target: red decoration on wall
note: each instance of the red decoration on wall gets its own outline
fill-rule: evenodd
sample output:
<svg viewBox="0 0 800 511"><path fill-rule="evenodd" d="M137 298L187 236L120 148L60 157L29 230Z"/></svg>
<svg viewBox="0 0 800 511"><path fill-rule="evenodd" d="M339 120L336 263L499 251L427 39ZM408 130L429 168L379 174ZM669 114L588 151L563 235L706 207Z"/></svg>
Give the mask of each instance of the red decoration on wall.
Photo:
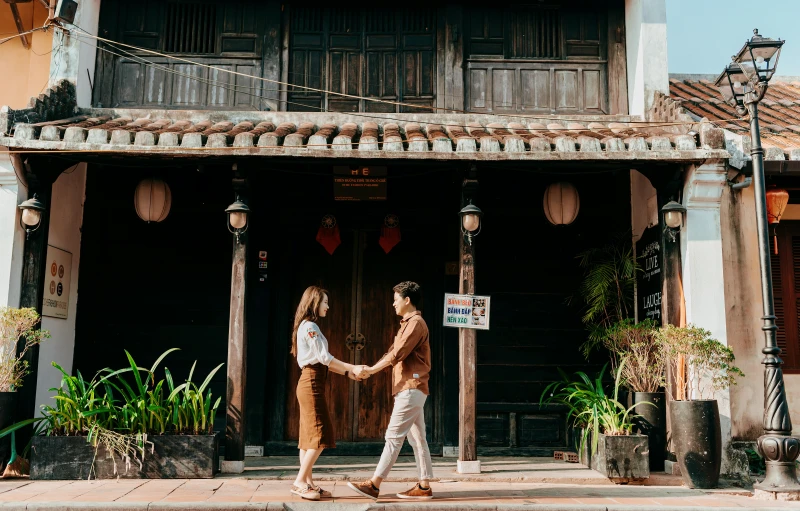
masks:
<svg viewBox="0 0 800 511"><path fill-rule="evenodd" d="M768 223L777 225L779 222L789 202L789 193L783 189L773 187L766 191L766 199ZM777 236L774 230L774 253L778 255L778 247Z"/></svg>
<svg viewBox="0 0 800 511"><path fill-rule="evenodd" d="M316 241L320 243L331 256L341 243L340 232L335 217L332 215L325 215L322 220L316 236Z"/></svg>
<svg viewBox="0 0 800 511"><path fill-rule="evenodd" d="M384 224L381 229L381 235L378 242L387 255L401 240L401 236L399 226L399 219L395 214L390 214L385 217Z"/></svg>

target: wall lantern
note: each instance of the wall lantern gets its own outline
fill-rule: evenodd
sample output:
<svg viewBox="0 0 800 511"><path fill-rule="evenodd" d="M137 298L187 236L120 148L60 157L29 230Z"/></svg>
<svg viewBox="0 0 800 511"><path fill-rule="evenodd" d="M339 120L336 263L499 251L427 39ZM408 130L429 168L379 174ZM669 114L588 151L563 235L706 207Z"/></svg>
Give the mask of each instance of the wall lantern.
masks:
<svg viewBox="0 0 800 511"><path fill-rule="evenodd" d="M473 205L471 199L468 205L463 208L459 213L462 225L461 228L463 234L467 236L468 242L471 246L472 242L472 238L478 235L481 229L481 225L482 211L477 206Z"/></svg>
<svg viewBox="0 0 800 511"><path fill-rule="evenodd" d="M33 198L23 201L18 207L22 212L20 216L20 225L26 232L26 239L30 239L30 234L35 231L41 226L42 216L42 212L45 211L45 204L39 200L37 195L34 194Z"/></svg>
<svg viewBox="0 0 800 511"><path fill-rule="evenodd" d="M675 201L670 201L662 207L661 211L662 211L667 233L669 236L671 241L675 242L676 236L683 224L684 217L687 211L687 208L681 204Z"/></svg>
<svg viewBox="0 0 800 511"><path fill-rule="evenodd" d="M225 211L228 216L228 229L230 232L235 234L237 244L240 240L240 236L246 232L249 226L248 221L248 217L251 209L237 195L236 199Z"/></svg>
<svg viewBox="0 0 800 511"><path fill-rule="evenodd" d="M565 182L560 182L549 185L545 191L543 201L543 206L545 215L550 223L554 225L569 225L577 218L580 207L580 198L577 190L571 183Z"/></svg>
<svg viewBox="0 0 800 511"><path fill-rule="evenodd" d="M153 222L157 223L163 221L169 214L171 207L171 192L169 186L162 180L158 178L147 178L140 181L136 188L134 196L134 203L137 215L144 221L148 223Z"/></svg>
<svg viewBox="0 0 800 511"><path fill-rule="evenodd" d="M774 187L767 190L765 194L766 198L767 215L768 223L777 226L779 223L789 201L789 193L785 189L775 188ZM773 231L774 245L774 254L778 254L778 248L777 235L776 231Z"/></svg>

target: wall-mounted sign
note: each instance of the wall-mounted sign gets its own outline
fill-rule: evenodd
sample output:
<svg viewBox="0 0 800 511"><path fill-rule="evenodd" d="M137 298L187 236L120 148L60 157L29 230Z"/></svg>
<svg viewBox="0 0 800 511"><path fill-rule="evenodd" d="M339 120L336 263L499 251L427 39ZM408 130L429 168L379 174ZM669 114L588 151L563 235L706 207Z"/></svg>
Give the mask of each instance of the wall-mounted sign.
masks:
<svg viewBox="0 0 800 511"><path fill-rule="evenodd" d="M467 328L489 330L490 296L483 296L452 294L445 294L444 304L443 325L450 327Z"/></svg>
<svg viewBox="0 0 800 511"><path fill-rule="evenodd" d="M68 313L69 296L72 258L72 254L52 246L48 245L47 254L47 261L48 265L45 279L42 315L45 316L63 319L67 319Z"/></svg>
<svg viewBox="0 0 800 511"><path fill-rule="evenodd" d="M360 166L356 167L344 166L334 166L334 199L344 201L370 201L387 200L387 166L377 167Z"/></svg>
<svg viewBox="0 0 800 511"><path fill-rule="evenodd" d="M637 260L641 270L637 275L637 319L641 321L650 319L661 325L662 281L661 256L661 227L656 225L645 230L640 238L636 243L636 250Z"/></svg>

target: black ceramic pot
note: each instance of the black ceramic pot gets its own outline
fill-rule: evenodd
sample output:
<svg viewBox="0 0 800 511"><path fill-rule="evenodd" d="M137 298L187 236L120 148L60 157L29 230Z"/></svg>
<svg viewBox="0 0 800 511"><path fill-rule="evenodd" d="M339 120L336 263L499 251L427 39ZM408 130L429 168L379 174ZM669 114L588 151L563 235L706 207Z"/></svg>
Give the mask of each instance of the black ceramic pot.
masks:
<svg viewBox="0 0 800 511"><path fill-rule="evenodd" d="M666 454L666 397L664 392L649 393L635 392L634 397L634 413L639 416L636 420L636 431L649 437L649 468L651 472L659 472L664 470L664 462Z"/></svg>
<svg viewBox="0 0 800 511"><path fill-rule="evenodd" d="M720 424L718 405L716 400L691 400L687 401L673 401L669 404L672 429L672 442L675 449L683 480L689 487L702 489L715 488L718 484L720 473L722 448Z"/></svg>
<svg viewBox="0 0 800 511"><path fill-rule="evenodd" d="M0 430L4 429L14 423L15 412L17 401L18 392L0 392ZM4 469L5 465L8 461L10 457L10 435L0 439L0 468Z"/></svg>

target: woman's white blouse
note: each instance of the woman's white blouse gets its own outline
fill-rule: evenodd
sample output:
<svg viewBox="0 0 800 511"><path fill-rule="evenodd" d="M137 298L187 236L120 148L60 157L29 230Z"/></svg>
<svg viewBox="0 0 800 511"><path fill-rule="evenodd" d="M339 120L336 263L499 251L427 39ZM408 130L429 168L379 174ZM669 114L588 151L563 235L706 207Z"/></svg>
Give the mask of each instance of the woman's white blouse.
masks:
<svg viewBox="0 0 800 511"><path fill-rule="evenodd" d="M297 361L300 368L318 363L328 366L334 358L329 352L328 347L328 342L318 327L314 322L304 320L298 327L297 336Z"/></svg>

